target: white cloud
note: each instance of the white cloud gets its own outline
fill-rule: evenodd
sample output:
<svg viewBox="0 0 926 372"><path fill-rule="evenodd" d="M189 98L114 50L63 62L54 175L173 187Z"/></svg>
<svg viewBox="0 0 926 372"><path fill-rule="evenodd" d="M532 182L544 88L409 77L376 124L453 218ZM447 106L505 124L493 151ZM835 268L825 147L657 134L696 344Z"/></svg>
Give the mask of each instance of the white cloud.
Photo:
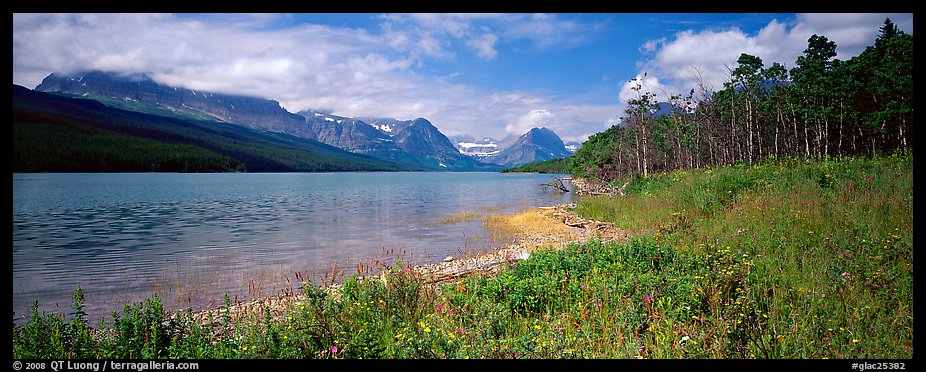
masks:
<svg viewBox="0 0 926 372"><path fill-rule="evenodd" d="M521 116L515 121L505 126L505 131L512 134L522 134L527 132L534 128L545 127L551 123L555 116L546 109L535 109Z"/></svg>
<svg viewBox="0 0 926 372"><path fill-rule="evenodd" d="M845 60L860 53L867 46L873 43L885 18L891 18L901 30L912 34L912 14L815 14L798 14L794 20L786 21L773 20L755 34L748 34L736 27L724 29L686 30L678 32L671 38L646 41L639 50L648 57L639 63L640 71L665 78L670 93L685 92L695 87L693 66L700 70L705 81L715 88L721 88L728 75L726 67L735 68L739 54L746 53L760 57L766 67L777 61L789 68L794 67L794 62L807 46L807 41L812 34L822 35L837 43L837 58Z"/></svg>
<svg viewBox="0 0 926 372"><path fill-rule="evenodd" d="M644 43L639 49L640 53L645 55L650 54L657 50L660 46L665 44L667 38L661 38L656 40L649 40Z"/></svg>
<svg viewBox="0 0 926 372"><path fill-rule="evenodd" d="M382 16L374 33L364 29L305 24L277 28L273 22L289 15L206 14L193 17L164 14L13 14L13 83L33 88L50 73L97 69L119 72L148 72L157 82L186 88L275 99L291 112L307 109L323 109L342 116L394 117L402 120L425 116L446 133L466 132L478 135L502 136L507 124L540 105L566 110L575 105L553 103L547 95L514 90L492 91L455 83L449 78L421 73L424 58L452 58L461 51L471 51L480 58L498 58L500 42L520 40L538 44L555 35L559 41L583 40L584 36L568 35L595 31L581 23L561 20L561 15L485 14L410 14ZM596 132L604 119L593 114L580 120L550 124L559 134L576 135ZM587 128L571 126L584 121L594 123ZM459 70L448 77L461 76Z"/></svg>
<svg viewBox="0 0 926 372"><path fill-rule="evenodd" d="M604 24L589 24L572 20L561 14L509 14L487 13L413 13L411 14L389 14L380 17L392 28L397 24L413 25L416 33L429 36L434 39L427 42L422 38L421 52L433 55L446 55L444 48L457 41L469 46L481 58L494 59L498 52L495 46L498 42L511 43L527 42L529 47L541 50L563 50L587 43L603 33ZM434 42L442 39L441 43Z"/></svg>
<svg viewBox="0 0 926 372"><path fill-rule="evenodd" d="M158 82L193 89L277 99L287 110L324 109L343 116L394 117L400 119L427 118L447 134L460 133L498 137L508 133L521 134L535 126L546 126L565 138L580 138L607 128L622 114L623 103L631 92L625 83L618 101L608 105L566 101L549 93L508 89L492 91L456 82L463 71L431 73L425 66L435 59L446 59L469 53L482 59L499 59L512 50L555 50L575 47L599 37L602 25L585 24L562 14L410 14L382 16L371 30L308 24L279 27L272 22L283 15L211 15L194 18L162 14L13 14L13 82L32 88L50 73L94 69L128 72L150 72ZM767 65L774 61L792 62L805 46L810 33L833 34L842 56L851 46L852 34L857 32L860 46L870 43L884 18L880 15L831 18L801 14L789 23L774 21L752 36L738 29L689 31L644 43L639 50L645 54L640 70L649 72L643 86L647 91L677 93L689 78L692 63L707 68L706 75L723 77L723 62L733 63L741 51L761 56ZM912 30L912 17L891 17L903 30ZM864 21L865 33L851 27L845 32L838 31L840 25ZM601 80L619 81L624 78L611 72Z"/></svg>
<svg viewBox="0 0 926 372"><path fill-rule="evenodd" d="M619 99L623 102L638 98L642 94L652 93L656 94L656 99L663 100L668 98L664 96L663 92L671 94L673 93L667 90L667 87L660 83L658 78L649 74L638 74L635 78L624 83L621 88L619 95ZM633 89L639 86L639 92Z"/></svg>
<svg viewBox="0 0 926 372"><path fill-rule="evenodd" d="M498 53L494 46L498 39L498 37L492 34L488 33L472 39L467 42L467 45L476 51L478 56L484 59L494 59Z"/></svg>

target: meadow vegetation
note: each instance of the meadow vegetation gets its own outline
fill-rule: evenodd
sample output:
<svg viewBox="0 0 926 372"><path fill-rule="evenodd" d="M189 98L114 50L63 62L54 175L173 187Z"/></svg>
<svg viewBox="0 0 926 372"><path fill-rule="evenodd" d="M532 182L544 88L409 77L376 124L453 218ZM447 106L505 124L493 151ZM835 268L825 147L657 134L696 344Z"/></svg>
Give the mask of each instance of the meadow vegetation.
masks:
<svg viewBox="0 0 926 372"><path fill-rule="evenodd" d="M350 276L334 294L309 281L301 283L304 301L291 303L283 317L272 317L269 312L233 318L228 314L229 300L200 323L191 310L170 317L156 296L113 312L110 318L95 325L82 314L83 294L78 286L70 315L40 313L36 304L26 324L13 326L13 358L620 358L690 358L907 359L913 357L913 155L908 151L888 156L806 161L792 158L634 177L624 197L581 197L574 211L581 217L612 222L632 236L629 240L604 243L595 239L538 251L494 275L475 274L451 283L429 285L400 257L378 277ZM484 217L487 228L505 223L504 217Z"/></svg>

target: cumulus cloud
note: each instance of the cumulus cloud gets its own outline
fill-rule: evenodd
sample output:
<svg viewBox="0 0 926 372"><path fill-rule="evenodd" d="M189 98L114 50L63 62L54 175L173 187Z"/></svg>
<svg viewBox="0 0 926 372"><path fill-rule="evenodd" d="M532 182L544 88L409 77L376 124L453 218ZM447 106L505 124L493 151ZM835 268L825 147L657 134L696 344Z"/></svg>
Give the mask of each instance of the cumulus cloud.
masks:
<svg viewBox="0 0 926 372"><path fill-rule="evenodd" d="M639 74L632 79L624 83L621 88L619 95L619 99L623 102L638 98L640 95L650 93L656 94L656 99L664 100L666 98L663 93L664 92L671 94L664 85L660 83L657 77L647 74ZM635 90L635 88L639 87L639 91Z"/></svg>
<svg viewBox="0 0 926 372"><path fill-rule="evenodd" d="M522 134L527 132L534 128L546 127L548 125L552 122L555 116L546 109L535 109L521 116L517 120L505 126L505 131L512 134Z"/></svg>
<svg viewBox="0 0 926 372"><path fill-rule="evenodd" d="M577 34L593 31L594 27L560 19L559 15L481 14L417 14L387 15L376 18L380 23L373 30L287 22L283 28L274 22L289 15L248 15L216 14L193 16L162 14L13 14L13 83L32 88L53 71L66 73L92 69L129 73L144 72L160 83L192 89L276 99L286 110L321 109L337 115L360 117L427 118L445 133L503 136L512 122L525 127L535 119L563 135L580 136L596 132L616 110L608 105L594 106L584 114L577 104L556 102L547 95L514 90L494 91L457 83L447 77L426 73L429 59L454 58L454 53L469 52L482 59L498 58L500 43L520 40L547 48L544 37L556 35L563 42L579 42L588 38ZM568 120L543 122L544 114L526 115L540 106L567 113ZM449 78L463 74L455 71Z"/></svg>
<svg viewBox="0 0 926 372"><path fill-rule="evenodd" d="M736 27L721 29L686 30L678 32L672 37L646 41L638 48L647 58L639 63L641 72L645 71L669 81L668 85L676 93L695 88L695 69L701 72L701 76L709 86L720 88L729 77L728 67L734 69L739 55L745 53L761 57L766 67L777 61L790 69L807 46L807 41L812 34L822 35L837 43L837 58L845 60L861 53L866 46L873 43L885 18L890 18L905 32L912 33L912 14L832 14L814 13L810 14L799 14L792 20L773 20L754 34L749 34Z"/></svg>

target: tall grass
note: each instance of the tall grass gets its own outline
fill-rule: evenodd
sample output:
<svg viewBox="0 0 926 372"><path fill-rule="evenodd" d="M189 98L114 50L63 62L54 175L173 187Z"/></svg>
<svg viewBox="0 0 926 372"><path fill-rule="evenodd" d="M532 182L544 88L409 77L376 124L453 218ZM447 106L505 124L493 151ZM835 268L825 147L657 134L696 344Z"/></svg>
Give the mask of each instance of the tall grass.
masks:
<svg viewBox="0 0 926 372"><path fill-rule="evenodd" d="M912 357L913 321L912 221L913 213L912 154L898 154L880 159L856 158L818 162L805 162L791 159L767 162L751 167L741 165L692 172L684 177L672 174L637 180L638 191L625 199L582 198L576 211L590 217L611 220L626 227L644 229L659 239L694 255L709 257L719 248L725 254L741 256L750 263L748 270L732 270L738 276L744 303L757 305L765 322L756 343L741 350L741 356L809 358ZM729 335L720 326L733 315L720 312L711 317L714 327L706 327L712 345L730 346ZM730 356L729 350L716 346L710 356ZM710 291L718 283L705 283Z"/></svg>
<svg viewBox="0 0 926 372"><path fill-rule="evenodd" d="M81 318L34 313L26 326L14 326L14 357L215 358L785 358L907 359L913 356L912 154L899 154L891 157L815 162L785 160L659 175L633 181L626 197L580 199L576 211L585 217L611 221L636 235L625 243L592 241L571 244L561 249L541 250L493 276L475 275L437 286L429 286L399 257L379 278L351 276L333 296L309 282L300 289L305 301L293 302L282 317L272 317L269 310L238 317L228 316L228 302L202 323L189 312L167 319L156 297L113 314L113 321L92 330ZM510 236L502 217L484 219L503 236ZM526 226L543 226L525 214Z"/></svg>

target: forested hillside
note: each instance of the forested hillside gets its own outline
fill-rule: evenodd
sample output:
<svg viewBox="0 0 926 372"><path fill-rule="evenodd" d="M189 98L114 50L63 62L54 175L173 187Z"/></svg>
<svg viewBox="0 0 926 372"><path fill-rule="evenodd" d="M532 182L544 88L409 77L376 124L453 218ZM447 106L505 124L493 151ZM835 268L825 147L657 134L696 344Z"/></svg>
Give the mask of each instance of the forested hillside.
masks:
<svg viewBox="0 0 926 372"><path fill-rule="evenodd" d="M671 114L655 115L658 104L655 94L642 91L640 79L635 80L637 97L630 100L621 123L590 137L571 158L569 171L576 176L613 180L659 172L736 163L752 164L763 158L794 156L808 159L839 158L852 155L872 155L913 148L913 36L901 31L887 18L876 40L859 55L846 61L835 59L837 44L821 35L810 36L807 48L789 70L780 62L768 64L759 57L743 53L738 59L735 67L728 67L729 75L721 90L710 91L698 75L699 88L670 97Z"/></svg>
<svg viewBox="0 0 926 372"><path fill-rule="evenodd" d="M408 167L362 155L351 153L331 146L281 133L261 132L248 128L210 121L186 120L112 108L93 100L70 98L34 91L13 85L13 172L199 172L220 171L279 172L302 171L385 171L408 170Z"/></svg>

